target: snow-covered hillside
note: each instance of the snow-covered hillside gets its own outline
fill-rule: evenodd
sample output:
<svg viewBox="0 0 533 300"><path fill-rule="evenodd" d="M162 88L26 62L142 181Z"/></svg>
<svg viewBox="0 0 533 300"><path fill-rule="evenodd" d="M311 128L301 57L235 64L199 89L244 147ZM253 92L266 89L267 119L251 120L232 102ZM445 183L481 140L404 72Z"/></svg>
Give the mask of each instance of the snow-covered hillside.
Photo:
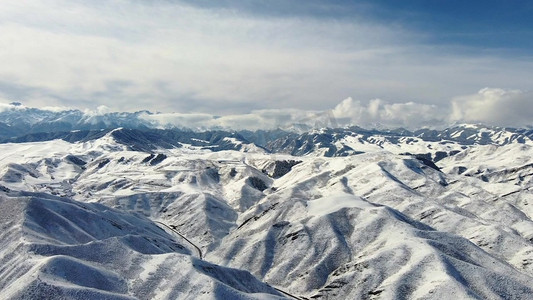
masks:
<svg viewBox="0 0 533 300"><path fill-rule="evenodd" d="M0 288L3 299L137 299L165 298L170 299L233 298L253 299L280 298L281 294L245 271L221 267L199 259L195 249L184 240L145 218L109 208L100 204L79 202L40 193L2 192L0 196L1 209L0 214L2 234L0 238L1 250Z"/></svg>
<svg viewBox="0 0 533 300"><path fill-rule="evenodd" d="M181 298L290 297L274 288L308 299L443 299L451 296L460 299L528 299L533 293L533 217L532 166L533 148L527 134L479 131L479 135L448 134L456 139L403 132L374 132L351 129L321 130L300 134L262 136L256 146L251 135L222 133L198 135L175 132L133 131L117 129L72 143L63 140L0 144L0 181L2 217L0 287L13 297L23 298L33 293L57 293L80 299L91 296L117 298L124 297L170 299Z"/></svg>

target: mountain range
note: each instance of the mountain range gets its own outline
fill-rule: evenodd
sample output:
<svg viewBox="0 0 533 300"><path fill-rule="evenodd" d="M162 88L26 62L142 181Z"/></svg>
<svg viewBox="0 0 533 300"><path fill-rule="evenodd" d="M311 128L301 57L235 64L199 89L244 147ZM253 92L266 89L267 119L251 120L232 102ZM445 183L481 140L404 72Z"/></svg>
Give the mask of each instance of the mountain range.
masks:
<svg viewBox="0 0 533 300"><path fill-rule="evenodd" d="M184 128L163 128L140 117L148 112L92 115L73 110L56 112L13 106L0 113L0 226L0 290L4 299L64 298L69 299L441 299L529 299L533 293L533 132L529 129L462 124L443 129L370 129L357 127L250 131L219 130L201 131Z"/></svg>

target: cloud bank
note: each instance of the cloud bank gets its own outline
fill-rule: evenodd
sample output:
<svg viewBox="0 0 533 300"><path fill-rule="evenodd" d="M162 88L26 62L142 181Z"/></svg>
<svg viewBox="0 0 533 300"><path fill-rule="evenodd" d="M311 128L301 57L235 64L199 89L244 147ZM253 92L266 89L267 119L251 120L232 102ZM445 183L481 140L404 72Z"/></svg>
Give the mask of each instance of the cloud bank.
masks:
<svg viewBox="0 0 533 300"><path fill-rule="evenodd" d="M255 110L246 114L237 114L221 116L216 116L209 114L194 114L172 113L145 114L141 117L154 125L164 128L176 127L181 128L190 128L198 130L217 129L244 130L279 129L290 129L294 124L304 125L305 128L324 127L331 127L330 119L324 119L322 116L325 112L315 111L307 111L295 109L272 109L268 110Z"/></svg>
<svg viewBox="0 0 533 300"><path fill-rule="evenodd" d="M440 128L457 123L482 123L487 125L517 127L533 126L533 93L514 90L506 90L494 88L483 88L478 93L453 98L447 107L413 102L393 103L379 99L375 99L365 102L348 98L342 101L330 110L320 111L309 111L293 109L285 109L257 110L247 114L219 116L218 117L208 114L179 114L173 113L146 115L142 117L164 127L189 127L199 129L245 129L256 130L261 129L292 128L296 125L301 125L306 128L338 127L355 125L367 128L400 128L417 129L426 127L433 128Z"/></svg>
<svg viewBox="0 0 533 300"><path fill-rule="evenodd" d="M453 97L446 106L411 102L390 102L379 99L373 99L368 101L354 100L350 96L328 110L279 109L271 109L255 110L242 114L215 115L204 113L152 113L144 111L129 115L129 117L138 118L160 128L188 128L198 130L220 129L229 130L239 130L246 129L250 130L271 129L307 130L313 128L340 127L356 125L367 128L390 129L402 127L407 129L432 128L441 128L458 123L480 123L488 125L515 127L533 127L533 93L524 91L493 88L485 88L474 94ZM113 112L109 107L102 105L95 110L85 109L82 114L87 118L99 116L105 116ZM30 108L21 104L8 104L0 102L0 113L12 111L23 111ZM73 111L69 107L43 107L40 109L52 112ZM121 113L121 118L127 118L129 113Z"/></svg>
<svg viewBox="0 0 533 300"><path fill-rule="evenodd" d="M366 104L362 104L361 101L356 101L351 98L347 98L335 107L332 112L340 124L359 124L362 126L396 128L396 127L415 128L424 127L430 125L437 127L446 124L446 114L443 114L443 110L434 105L411 102L401 103L391 103L378 99L371 100Z"/></svg>
<svg viewBox="0 0 533 300"><path fill-rule="evenodd" d="M477 94L459 97L452 100L452 107L451 120L459 122L478 122L490 125L511 126L533 126L533 92L525 92L518 90L506 90L494 88L485 88L480 90Z"/></svg>

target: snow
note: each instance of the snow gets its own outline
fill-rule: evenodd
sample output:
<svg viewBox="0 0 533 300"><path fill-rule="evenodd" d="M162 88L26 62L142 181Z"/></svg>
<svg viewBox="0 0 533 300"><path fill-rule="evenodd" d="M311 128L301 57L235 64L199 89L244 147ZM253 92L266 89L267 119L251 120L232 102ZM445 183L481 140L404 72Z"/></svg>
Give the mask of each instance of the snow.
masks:
<svg viewBox="0 0 533 300"><path fill-rule="evenodd" d="M416 137L404 137L399 139L399 143L392 143L382 136L374 136L364 139L363 135L359 135L355 136L345 136L336 143L337 148L339 149L346 145L357 151L368 152L386 151L397 154L408 153L416 154L441 151L448 152L456 150L457 151L461 151L461 145L456 143L428 142Z"/></svg>
<svg viewBox="0 0 533 300"><path fill-rule="evenodd" d="M381 298L386 299L440 299L452 296L462 299L528 298L533 292L533 221L532 168L533 147L527 144L512 143L504 145L470 145L465 149L458 143L426 142L418 138L401 138L395 143L381 136L367 137L347 136L337 142L337 147L345 145L363 153L346 157L322 157L315 152L303 157L244 150L215 152L186 145L180 148L155 150L168 157L156 165L142 162L150 154L128 150L107 134L98 140L73 144L60 140L36 143L0 144L0 227L0 287L7 298L32 299L42 295L59 296L59 291L68 297L123 299L133 298L186 299L240 298L267 299L282 297L271 285L298 296L337 299ZM462 152L438 161L439 171L404 153L431 153L454 150ZM265 168L277 161L300 161L280 178L271 178ZM163 222L197 245L205 255L205 261L198 259L197 250L183 238L167 229L163 230L154 221ZM241 142L227 138L232 144Z"/></svg>
<svg viewBox="0 0 533 300"><path fill-rule="evenodd" d="M114 210L101 205L80 203L75 201L40 194L24 193L0 194L0 202L6 211L2 212L2 230L7 233L0 238L2 249L28 249L9 253L2 251L3 268L0 272L2 295L8 299L24 299L65 297L79 299L94 297L102 299L151 298L166 295L170 298L185 296L191 298L211 299L230 294L236 299L272 299L280 297L278 293L246 272L226 268L200 261L190 256L191 251L186 244L181 244L152 222L145 218ZM262 293L257 298L254 293Z"/></svg>
<svg viewBox="0 0 533 300"><path fill-rule="evenodd" d="M358 208L362 209L369 208L373 208L373 205L363 200L362 198L347 194L339 194L308 201L307 203L308 207L308 214L312 216L321 216L330 214L344 208Z"/></svg>

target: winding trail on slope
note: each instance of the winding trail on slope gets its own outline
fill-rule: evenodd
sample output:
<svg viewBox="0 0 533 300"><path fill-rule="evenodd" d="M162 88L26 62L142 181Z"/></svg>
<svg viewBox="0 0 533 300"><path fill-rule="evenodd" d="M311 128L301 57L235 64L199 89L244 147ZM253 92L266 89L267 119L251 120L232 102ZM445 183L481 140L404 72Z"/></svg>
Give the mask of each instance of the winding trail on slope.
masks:
<svg viewBox="0 0 533 300"><path fill-rule="evenodd" d="M173 228L164 223L157 221L153 221L156 223L160 224L164 226L173 232L178 235L186 241L196 249L198 253L200 259L203 260L203 255L202 251L198 246L188 239L183 235Z"/></svg>
<svg viewBox="0 0 533 300"><path fill-rule="evenodd" d="M293 295L278 288L274 287L267 283L269 285L279 292L294 299L301 300L308 299L306 298L301 298Z"/></svg>
<svg viewBox="0 0 533 300"><path fill-rule="evenodd" d="M156 223L162 225L170 230L182 238L195 248L197 251L200 259L203 260L203 253L201 249L194 243L188 239L183 235L179 232L170 226L162 222L158 221L153 221ZM300 300L305 299L293 295L287 292L273 286L267 283L269 285L276 290L281 293L285 295L294 299Z"/></svg>

